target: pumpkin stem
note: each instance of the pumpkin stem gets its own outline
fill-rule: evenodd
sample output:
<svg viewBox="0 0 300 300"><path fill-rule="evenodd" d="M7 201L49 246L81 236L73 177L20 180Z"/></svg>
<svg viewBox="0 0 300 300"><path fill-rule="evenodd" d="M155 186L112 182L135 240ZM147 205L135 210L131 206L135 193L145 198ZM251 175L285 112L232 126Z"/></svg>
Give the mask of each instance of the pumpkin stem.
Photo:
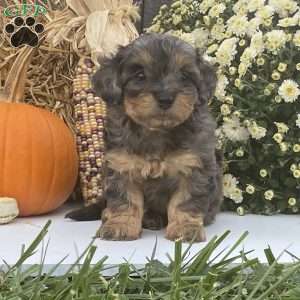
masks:
<svg viewBox="0 0 300 300"><path fill-rule="evenodd" d="M33 54L35 50L35 48L25 46L25 47L20 50L18 55L11 68L7 77L4 88L0 93L0 102L22 102L24 99L25 90L25 86L27 78L27 71Z"/></svg>

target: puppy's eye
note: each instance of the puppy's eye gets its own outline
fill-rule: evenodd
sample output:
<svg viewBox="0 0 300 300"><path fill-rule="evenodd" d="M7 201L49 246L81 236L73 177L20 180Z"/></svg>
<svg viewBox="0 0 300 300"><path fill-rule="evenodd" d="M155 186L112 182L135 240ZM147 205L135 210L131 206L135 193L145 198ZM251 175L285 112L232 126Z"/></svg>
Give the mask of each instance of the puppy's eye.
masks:
<svg viewBox="0 0 300 300"><path fill-rule="evenodd" d="M140 81L144 81L146 78L145 73L142 71L140 71L136 73L134 77L136 79Z"/></svg>
<svg viewBox="0 0 300 300"><path fill-rule="evenodd" d="M185 82L191 81L191 76L188 72L184 71L183 70L180 74L181 80Z"/></svg>

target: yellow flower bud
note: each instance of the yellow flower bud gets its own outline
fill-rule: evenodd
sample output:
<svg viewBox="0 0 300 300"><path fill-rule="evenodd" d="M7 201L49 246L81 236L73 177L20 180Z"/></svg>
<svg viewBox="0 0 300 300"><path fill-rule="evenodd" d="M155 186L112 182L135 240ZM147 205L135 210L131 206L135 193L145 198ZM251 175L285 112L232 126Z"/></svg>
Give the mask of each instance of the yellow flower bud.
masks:
<svg viewBox="0 0 300 300"><path fill-rule="evenodd" d="M261 57L257 59L257 64L261 66L262 64L263 66L265 62L264 58Z"/></svg>
<svg viewBox="0 0 300 300"><path fill-rule="evenodd" d="M292 172L296 170L297 169L297 165L296 164L292 164L290 167L290 171L292 171Z"/></svg>
<svg viewBox="0 0 300 300"><path fill-rule="evenodd" d="M287 64L283 63L281 63L279 64L277 69L281 72L282 72L286 71L287 67Z"/></svg>
<svg viewBox="0 0 300 300"><path fill-rule="evenodd" d="M249 184L248 186L247 184L246 191L248 194L253 194L255 191L255 187L254 186Z"/></svg>
<svg viewBox="0 0 300 300"><path fill-rule="evenodd" d="M280 79L280 77L281 77L279 72L275 71L273 72L271 78L272 76L272 79L276 81Z"/></svg>
<svg viewBox="0 0 300 300"><path fill-rule="evenodd" d="M299 177L300 179L300 170L296 170L293 172L293 176L298 179Z"/></svg>
<svg viewBox="0 0 300 300"><path fill-rule="evenodd" d="M294 144L293 148L293 152L297 153L300 152L300 144Z"/></svg>
<svg viewBox="0 0 300 300"><path fill-rule="evenodd" d="M295 206L297 202L297 200L293 197L292 197L288 199L288 204L291 206Z"/></svg>
<svg viewBox="0 0 300 300"><path fill-rule="evenodd" d="M263 176L263 178L267 176L268 174L267 170L265 169L261 169L259 173L262 178Z"/></svg>
<svg viewBox="0 0 300 300"><path fill-rule="evenodd" d="M265 199L268 200L272 200L274 196L274 192L271 190L267 190L264 194Z"/></svg>

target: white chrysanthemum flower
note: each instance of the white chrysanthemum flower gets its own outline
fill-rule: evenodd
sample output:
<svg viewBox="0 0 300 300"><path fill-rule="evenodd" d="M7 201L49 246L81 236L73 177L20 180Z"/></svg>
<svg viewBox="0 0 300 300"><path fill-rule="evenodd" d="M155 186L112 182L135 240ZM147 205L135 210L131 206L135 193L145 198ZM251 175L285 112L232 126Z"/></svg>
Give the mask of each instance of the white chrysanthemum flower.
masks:
<svg viewBox="0 0 300 300"><path fill-rule="evenodd" d="M289 13L291 14L295 12L296 11L298 7L296 2L293 0L269 0L269 5L272 6L279 15L281 17L287 17Z"/></svg>
<svg viewBox="0 0 300 300"><path fill-rule="evenodd" d="M249 24L248 19L246 15L233 15L227 22L227 31L232 34L234 34L238 36L242 36L241 35L246 33L248 29Z"/></svg>
<svg viewBox="0 0 300 300"><path fill-rule="evenodd" d="M287 79L289 80L284 80L280 87L279 86L278 94L282 97L285 102L290 103L295 102L298 98L300 94L300 90L298 84L293 80Z"/></svg>
<svg viewBox="0 0 300 300"><path fill-rule="evenodd" d="M266 128L256 125L258 124L254 121L252 121L247 127L250 134L252 138L256 139L257 140L261 139L261 138L265 137L266 133Z"/></svg>
<svg viewBox="0 0 300 300"><path fill-rule="evenodd" d="M229 115L231 112L231 110L228 104L222 104L220 108L221 114L224 115Z"/></svg>
<svg viewBox="0 0 300 300"><path fill-rule="evenodd" d="M299 129L300 127L300 114L299 113L297 114L296 125Z"/></svg>
<svg viewBox="0 0 300 300"><path fill-rule="evenodd" d="M203 14L206 14L209 9L213 6L214 6L216 2L213 0L203 0L200 5L199 7L199 11Z"/></svg>
<svg viewBox="0 0 300 300"><path fill-rule="evenodd" d="M280 143L283 141L283 135L281 133L278 133L274 134L272 138L279 144Z"/></svg>
<svg viewBox="0 0 300 300"><path fill-rule="evenodd" d="M257 32L252 36L250 46L251 49L255 49L256 53L256 55L258 55L262 53L264 51L265 47L264 43L263 36L262 32Z"/></svg>
<svg viewBox="0 0 300 300"><path fill-rule="evenodd" d="M292 17L282 18L284 19L279 20L278 25L280 27L285 27L283 28L290 27L298 25L300 17L300 14L298 13L296 14Z"/></svg>
<svg viewBox="0 0 300 300"><path fill-rule="evenodd" d="M222 3L214 5L211 9L210 9L208 14L209 16L214 18L219 16L222 12L223 13L226 8L226 6Z"/></svg>
<svg viewBox="0 0 300 300"><path fill-rule="evenodd" d="M243 200L242 190L238 188L237 188L232 192L234 193L231 193L229 198L233 200L234 202L238 204L242 202Z"/></svg>
<svg viewBox="0 0 300 300"><path fill-rule="evenodd" d="M167 32L167 34L169 34L173 36L177 37L188 43L194 47L195 47L195 41L194 37L192 33L186 33L181 30L172 30Z"/></svg>
<svg viewBox="0 0 300 300"><path fill-rule="evenodd" d="M226 88L229 83L228 79L227 78L224 74L218 74L218 79L216 88L215 95L219 100L222 100L226 95Z"/></svg>
<svg viewBox="0 0 300 300"><path fill-rule="evenodd" d="M215 24L212 28L210 33L212 38L219 41L224 39L225 37L225 25L223 24Z"/></svg>
<svg viewBox="0 0 300 300"><path fill-rule="evenodd" d="M238 68L239 79L240 78L241 78L246 75L248 68L252 65L249 63L245 63L241 62Z"/></svg>
<svg viewBox="0 0 300 300"><path fill-rule="evenodd" d="M236 177L235 177L231 174L224 174L223 179L223 188L224 196L228 198L230 198L230 195L234 192L237 187L238 181Z"/></svg>
<svg viewBox="0 0 300 300"><path fill-rule="evenodd" d="M244 51L242 55L241 56L240 60L245 64L253 63L251 62L256 58L257 54L257 52L255 48L251 47L247 47Z"/></svg>
<svg viewBox="0 0 300 300"><path fill-rule="evenodd" d="M237 14L241 14L239 15L246 14L247 12L248 0L240 0L236 2L233 7L233 11Z"/></svg>
<svg viewBox="0 0 300 300"><path fill-rule="evenodd" d="M264 7L265 3L265 0L250 0L247 7L249 12L253 12Z"/></svg>
<svg viewBox="0 0 300 300"><path fill-rule="evenodd" d="M194 41L195 47L199 49L205 49L207 46L209 39L209 30L208 30L204 28L196 28L192 33L192 34Z"/></svg>
<svg viewBox="0 0 300 300"><path fill-rule="evenodd" d="M283 30L272 30L265 35L266 39L266 48L272 52L274 52L285 46L285 45L287 41L287 36Z"/></svg>
<svg viewBox="0 0 300 300"><path fill-rule="evenodd" d="M248 36L252 36L253 35L259 31L259 28L262 23L262 19L258 17L254 17L256 18L252 18L248 23L248 25L247 32L246 32Z"/></svg>
<svg viewBox="0 0 300 300"><path fill-rule="evenodd" d="M241 125L240 121L238 117L232 117L231 119L227 119L225 120L223 125L222 126L223 131L226 137L230 140L234 142L239 141L245 141L249 139L249 133L247 129L241 126Z"/></svg>
<svg viewBox="0 0 300 300"><path fill-rule="evenodd" d="M281 122L274 122L274 123L276 126L279 133L284 133L284 134L288 132L289 128L285 123Z"/></svg>
<svg viewBox="0 0 300 300"><path fill-rule="evenodd" d="M293 38L293 43L298 47L300 47L300 30L297 30Z"/></svg>
<svg viewBox="0 0 300 300"><path fill-rule="evenodd" d="M269 19L274 15L275 10L272 6L268 5L267 5L263 7L256 12L256 16L264 20Z"/></svg>
<svg viewBox="0 0 300 300"><path fill-rule="evenodd" d="M286 152L287 151L289 147L287 143L283 142L279 144L280 148L282 152Z"/></svg>
<svg viewBox="0 0 300 300"><path fill-rule="evenodd" d="M220 65L223 66L230 65L235 56L237 52L236 48L237 46L236 44L238 40L237 38L229 38L231 39L227 39L222 42L216 53L216 58Z"/></svg>

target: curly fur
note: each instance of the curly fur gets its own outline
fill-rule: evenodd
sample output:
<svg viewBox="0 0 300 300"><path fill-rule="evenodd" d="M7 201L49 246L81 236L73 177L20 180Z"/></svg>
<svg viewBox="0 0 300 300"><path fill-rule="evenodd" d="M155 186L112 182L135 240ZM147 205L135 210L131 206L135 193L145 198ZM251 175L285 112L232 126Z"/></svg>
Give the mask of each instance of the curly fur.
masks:
<svg viewBox="0 0 300 300"><path fill-rule="evenodd" d="M197 54L192 46L172 36L159 34L145 34L128 46L120 48L116 55L101 62L101 67L92 78L96 93L107 102L108 110L106 133L106 147L105 194L106 208L103 213L103 223L98 235L104 239L119 240L137 239L142 231L142 226L152 229L159 229L167 225L166 237L172 240L177 239L201 241L205 240L204 225L213 221L222 201L222 155L215 150L215 132L216 124L209 111L207 103L214 93L216 82L215 70ZM76 212L74 219L85 219L89 217Z"/></svg>

